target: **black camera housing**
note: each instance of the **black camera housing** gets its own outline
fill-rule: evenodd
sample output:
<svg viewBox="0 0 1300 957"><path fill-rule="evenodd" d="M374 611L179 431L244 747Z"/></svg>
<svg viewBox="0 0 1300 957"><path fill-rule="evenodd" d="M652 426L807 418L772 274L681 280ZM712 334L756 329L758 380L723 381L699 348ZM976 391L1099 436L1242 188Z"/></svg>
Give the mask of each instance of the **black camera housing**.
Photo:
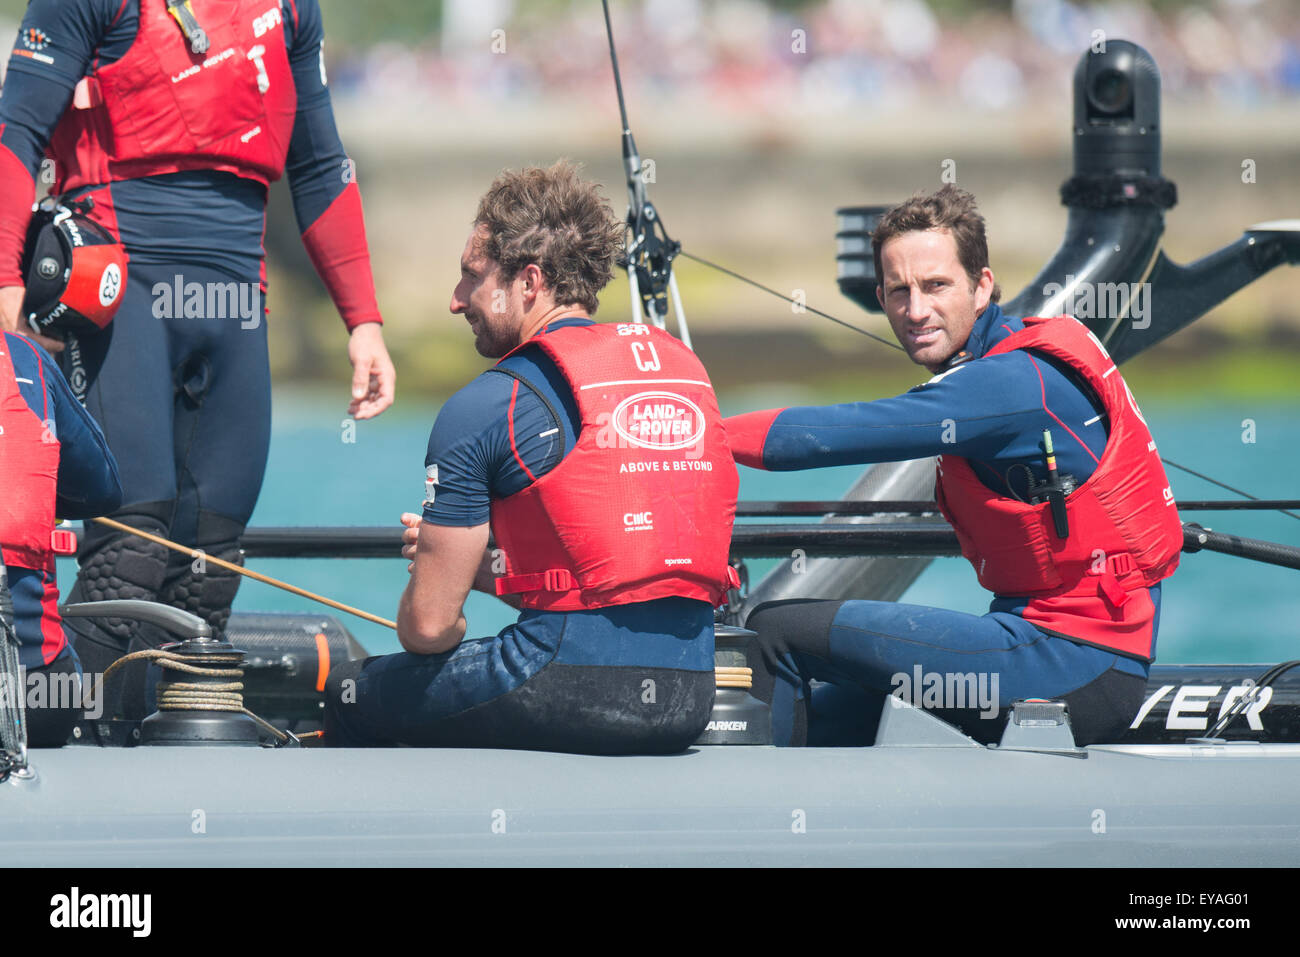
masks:
<svg viewBox="0 0 1300 957"><path fill-rule="evenodd" d="M1076 69L1074 80L1074 173L1083 176L1112 175L1155 178L1160 176L1160 109L1161 79L1155 61L1145 49L1129 41L1109 40L1099 42L1083 56Z"/></svg>

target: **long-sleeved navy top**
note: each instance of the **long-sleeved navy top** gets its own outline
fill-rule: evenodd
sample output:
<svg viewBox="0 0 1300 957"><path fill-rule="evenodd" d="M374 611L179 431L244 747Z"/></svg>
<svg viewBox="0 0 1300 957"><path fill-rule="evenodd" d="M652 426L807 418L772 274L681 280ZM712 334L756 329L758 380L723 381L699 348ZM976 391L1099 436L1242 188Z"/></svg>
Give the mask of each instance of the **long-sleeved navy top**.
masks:
<svg viewBox="0 0 1300 957"><path fill-rule="evenodd" d="M990 304L976 322L965 348L975 359L954 367L899 396L872 401L813 407L792 407L781 410L763 435L748 426L760 412L727 419L728 431L738 461L758 465L767 470L794 470L836 465L900 461L950 453L968 459L981 481L999 493L1023 496L1028 488L1026 469L1040 482L1047 477L1042 432L1050 429L1060 472L1073 475L1081 484L1092 474L1104 449L1109 427L1100 401L1066 365L1050 358L1020 350L985 358L985 352L1023 326L1021 319L1005 315L996 304Z"/></svg>

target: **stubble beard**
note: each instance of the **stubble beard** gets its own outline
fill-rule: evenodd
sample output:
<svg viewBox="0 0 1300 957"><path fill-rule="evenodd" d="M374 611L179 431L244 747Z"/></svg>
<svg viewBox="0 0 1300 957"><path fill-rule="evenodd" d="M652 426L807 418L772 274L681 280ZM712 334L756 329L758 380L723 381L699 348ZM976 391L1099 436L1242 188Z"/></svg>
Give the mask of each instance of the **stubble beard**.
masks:
<svg viewBox="0 0 1300 957"><path fill-rule="evenodd" d="M472 319L471 328L475 336L475 348L480 355L487 358L499 359L508 353L513 346L507 342L502 329L488 320L486 316L475 313L466 318Z"/></svg>

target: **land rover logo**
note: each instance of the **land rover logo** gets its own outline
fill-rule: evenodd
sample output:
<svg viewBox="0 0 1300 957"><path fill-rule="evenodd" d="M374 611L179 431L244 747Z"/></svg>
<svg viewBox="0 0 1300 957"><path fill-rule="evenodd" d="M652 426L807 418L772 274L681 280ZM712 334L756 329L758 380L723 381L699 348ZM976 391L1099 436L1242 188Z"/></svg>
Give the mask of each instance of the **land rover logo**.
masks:
<svg viewBox="0 0 1300 957"><path fill-rule="evenodd" d="M37 271L40 277L47 280L54 279L60 271L58 262L52 257L46 256L39 260L37 267Z"/></svg>
<svg viewBox="0 0 1300 957"><path fill-rule="evenodd" d="M637 393L624 400L615 408L612 420L615 431L633 446L659 450L674 450L688 447L697 443L703 435L705 428L704 414L693 402L677 394L659 391Z"/></svg>
<svg viewBox="0 0 1300 957"><path fill-rule="evenodd" d="M120 267L115 263L110 263L105 269L101 277L99 289L99 300L101 305L106 307L111 305L118 298L122 284Z"/></svg>

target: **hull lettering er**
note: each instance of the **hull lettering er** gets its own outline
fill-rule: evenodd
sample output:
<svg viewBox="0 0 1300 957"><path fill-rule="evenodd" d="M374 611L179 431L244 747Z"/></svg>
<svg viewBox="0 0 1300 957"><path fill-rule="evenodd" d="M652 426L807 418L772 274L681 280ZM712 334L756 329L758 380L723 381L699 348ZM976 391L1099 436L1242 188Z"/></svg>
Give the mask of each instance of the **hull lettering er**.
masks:
<svg viewBox="0 0 1300 957"><path fill-rule="evenodd" d="M1164 719L1164 728L1173 731L1203 731L1209 728L1209 708L1222 689L1222 685L1183 685L1176 688ZM1175 690L1175 685L1165 683L1147 697L1130 726L1131 730L1139 728L1157 705ZM1257 700L1246 709L1245 716L1251 730L1262 731L1264 727L1260 714L1273 698L1273 687L1265 687L1260 692ZM1222 718L1238 699L1245 695L1253 684L1238 684L1231 686L1219 706L1215 720Z"/></svg>

